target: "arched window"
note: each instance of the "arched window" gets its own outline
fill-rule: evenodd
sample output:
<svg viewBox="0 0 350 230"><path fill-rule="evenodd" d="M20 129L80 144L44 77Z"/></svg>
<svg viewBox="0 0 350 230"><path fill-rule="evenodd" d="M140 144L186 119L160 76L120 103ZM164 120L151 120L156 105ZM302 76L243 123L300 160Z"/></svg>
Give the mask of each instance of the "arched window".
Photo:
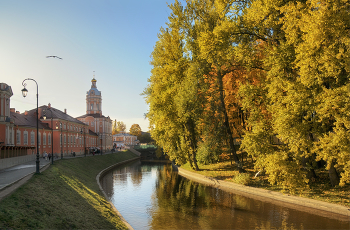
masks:
<svg viewBox="0 0 350 230"><path fill-rule="evenodd" d="M43 133L43 145L46 145L46 133Z"/></svg>
<svg viewBox="0 0 350 230"><path fill-rule="evenodd" d="M25 131L23 133L23 141L24 143L22 144L27 145L28 145L28 133L29 132Z"/></svg>
<svg viewBox="0 0 350 230"><path fill-rule="evenodd" d="M48 136L48 145L51 145L51 133L49 133Z"/></svg>
<svg viewBox="0 0 350 230"><path fill-rule="evenodd" d="M17 130L16 137L16 144L20 145L21 143L21 131L19 130Z"/></svg>

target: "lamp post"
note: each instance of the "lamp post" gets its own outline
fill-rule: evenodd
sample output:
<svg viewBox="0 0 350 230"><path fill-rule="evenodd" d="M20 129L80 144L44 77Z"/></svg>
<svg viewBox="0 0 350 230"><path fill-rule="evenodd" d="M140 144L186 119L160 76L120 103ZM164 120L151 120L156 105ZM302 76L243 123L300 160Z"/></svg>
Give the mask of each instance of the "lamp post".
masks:
<svg viewBox="0 0 350 230"><path fill-rule="evenodd" d="M54 159L53 150L53 120L52 111L51 109L49 110L51 113L51 127L52 131L51 140L52 151L51 152L51 164L53 164L53 157ZM47 117L46 116L46 110L44 110L44 115L43 117L45 121Z"/></svg>
<svg viewBox="0 0 350 230"><path fill-rule="evenodd" d="M86 148L85 141L86 143L85 137L85 133L86 131L84 126L82 129L81 127L81 135L84 130L84 140L83 138L84 144L84 155L86 158Z"/></svg>
<svg viewBox="0 0 350 230"><path fill-rule="evenodd" d="M59 121L58 121L60 124L61 133L60 138L61 152L61 159L63 159L63 155L62 148L63 144L62 135L62 123ZM56 129L58 129L58 125L56 121Z"/></svg>
<svg viewBox="0 0 350 230"><path fill-rule="evenodd" d="M99 133L100 145L100 153L102 156L102 135L103 134Z"/></svg>
<svg viewBox="0 0 350 230"><path fill-rule="evenodd" d="M37 87L37 95L36 93L37 101L37 107L36 111L37 121L36 128L37 126L37 149L36 166L36 174L40 174L40 168L39 151L39 135L38 122L39 118L38 111L38 86L37 82L34 79L28 78L24 80L23 80L22 84L24 87L21 91L24 98L25 96L26 98L28 91L25 87L26 87L26 83L23 83L27 80L31 80L35 82Z"/></svg>

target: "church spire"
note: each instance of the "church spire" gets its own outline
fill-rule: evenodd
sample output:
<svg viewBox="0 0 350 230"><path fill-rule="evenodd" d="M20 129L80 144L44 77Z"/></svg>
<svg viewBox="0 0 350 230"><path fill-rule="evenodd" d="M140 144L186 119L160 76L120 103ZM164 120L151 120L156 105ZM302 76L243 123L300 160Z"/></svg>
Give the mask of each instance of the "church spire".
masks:
<svg viewBox="0 0 350 230"><path fill-rule="evenodd" d="M91 88L97 88L96 85L97 80L95 78L95 71L93 71L93 79L91 80L92 84Z"/></svg>

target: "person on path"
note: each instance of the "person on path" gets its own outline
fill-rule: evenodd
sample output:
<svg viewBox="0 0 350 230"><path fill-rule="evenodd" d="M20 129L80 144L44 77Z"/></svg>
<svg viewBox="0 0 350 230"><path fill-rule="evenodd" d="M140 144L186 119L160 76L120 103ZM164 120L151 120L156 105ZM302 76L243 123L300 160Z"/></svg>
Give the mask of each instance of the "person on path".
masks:
<svg viewBox="0 0 350 230"><path fill-rule="evenodd" d="M49 162L51 158L51 153L49 153L48 156Z"/></svg>
<svg viewBox="0 0 350 230"><path fill-rule="evenodd" d="M45 150L44 155L44 157L47 162L48 156L48 155Z"/></svg>

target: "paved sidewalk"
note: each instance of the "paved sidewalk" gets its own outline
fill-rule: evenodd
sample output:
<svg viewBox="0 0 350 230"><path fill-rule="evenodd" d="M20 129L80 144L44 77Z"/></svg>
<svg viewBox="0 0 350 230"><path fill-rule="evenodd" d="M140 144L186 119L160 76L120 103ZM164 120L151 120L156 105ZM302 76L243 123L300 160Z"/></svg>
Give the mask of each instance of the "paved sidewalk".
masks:
<svg viewBox="0 0 350 230"><path fill-rule="evenodd" d="M36 160L35 160L28 162L5 169L1 170L0 171L0 192L16 183L26 177L36 172ZM44 167L50 164L51 164L51 160L46 160L42 157L40 157L40 173ZM84 155L78 155L74 157L71 155L69 156L64 156L64 159L69 159L79 157L84 157ZM54 161L60 160L60 155L58 155L58 158L54 158ZM107 153L103 153L103 155L113 153L111 152L105 152ZM88 156L93 156L92 154L88 154L85 156L90 157ZM95 154L96 156L101 154Z"/></svg>
<svg viewBox="0 0 350 230"><path fill-rule="evenodd" d="M14 191L22 185L28 180L29 180L36 171L36 160L28 162L5 169L0 170L0 200L12 193ZM40 157L40 173L44 170L51 164L51 160L46 160L42 157ZM85 155L78 155L74 157L72 156L64 156L63 159L68 159L80 157L85 157ZM59 154L58 158L54 158L54 162L61 159ZM87 154L86 157L93 157L93 154ZM113 153L111 152L107 152L102 154L103 155ZM95 154L96 157L101 154Z"/></svg>
<svg viewBox="0 0 350 230"><path fill-rule="evenodd" d="M36 160L28 162L22 164L11 167L6 169L0 170L0 191L9 186L15 183L25 177L36 172ZM40 165L39 163L40 169L41 169L47 165L52 163L50 162L52 161L46 160L41 157L40 160Z"/></svg>

